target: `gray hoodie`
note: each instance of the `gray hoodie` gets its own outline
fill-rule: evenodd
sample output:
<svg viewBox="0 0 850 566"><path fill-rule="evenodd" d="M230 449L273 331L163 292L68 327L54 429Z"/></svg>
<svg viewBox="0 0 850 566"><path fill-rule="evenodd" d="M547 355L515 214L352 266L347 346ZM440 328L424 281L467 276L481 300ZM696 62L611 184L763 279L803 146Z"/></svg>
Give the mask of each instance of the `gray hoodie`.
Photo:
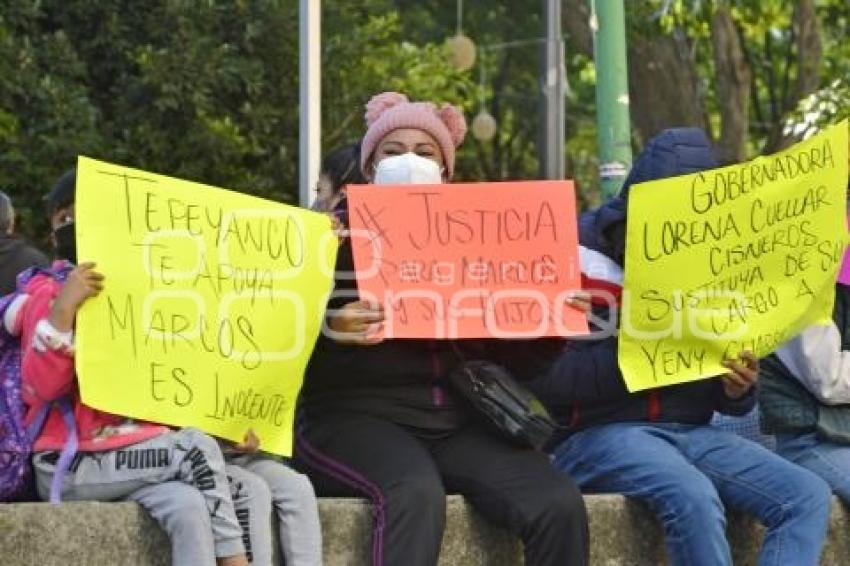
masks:
<svg viewBox="0 0 850 566"><path fill-rule="evenodd" d="M48 267L50 262L47 256L24 240L16 236L2 235L0 239L0 296L8 294L15 290L15 280L19 273L33 266Z"/></svg>

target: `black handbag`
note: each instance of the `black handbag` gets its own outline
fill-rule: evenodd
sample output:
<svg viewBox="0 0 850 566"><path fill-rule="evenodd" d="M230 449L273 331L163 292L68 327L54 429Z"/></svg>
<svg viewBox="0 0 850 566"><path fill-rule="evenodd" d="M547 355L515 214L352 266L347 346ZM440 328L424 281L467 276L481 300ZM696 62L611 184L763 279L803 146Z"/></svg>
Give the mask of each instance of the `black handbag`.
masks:
<svg viewBox="0 0 850 566"><path fill-rule="evenodd" d="M488 361L478 360L464 361L449 374L449 380L456 390L471 404L490 426L515 443L541 450L558 427L540 401L531 393L517 382L504 367Z"/></svg>

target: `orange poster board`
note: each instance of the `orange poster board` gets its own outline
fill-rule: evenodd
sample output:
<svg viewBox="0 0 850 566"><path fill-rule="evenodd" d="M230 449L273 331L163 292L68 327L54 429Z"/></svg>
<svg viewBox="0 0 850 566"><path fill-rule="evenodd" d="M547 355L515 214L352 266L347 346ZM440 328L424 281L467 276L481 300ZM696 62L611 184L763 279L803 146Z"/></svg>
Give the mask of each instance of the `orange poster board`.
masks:
<svg viewBox="0 0 850 566"><path fill-rule="evenodd" d="M584 314L567 304L568 297L581 286L578 262L575 191L572 181L532 181L438 185L348 186L348 195L351 244L360 298L384 305L387 317L383 330L387 338L522 338L577 335L589 332Z"/></svg>

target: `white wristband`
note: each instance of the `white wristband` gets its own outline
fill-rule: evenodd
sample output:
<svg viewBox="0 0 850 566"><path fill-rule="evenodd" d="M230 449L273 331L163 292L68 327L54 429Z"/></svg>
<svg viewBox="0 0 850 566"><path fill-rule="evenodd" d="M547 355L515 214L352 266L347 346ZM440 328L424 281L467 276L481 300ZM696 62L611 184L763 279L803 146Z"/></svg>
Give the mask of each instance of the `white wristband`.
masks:
<svg viewBox="0 0 850 566"><path fill-rule="evenodd" d="M75 350L73 329L66 332L60 332L46 319L41 319L37 324L33 340L33 346L38 352L43 352L48 350L73 355Z"/></svg>

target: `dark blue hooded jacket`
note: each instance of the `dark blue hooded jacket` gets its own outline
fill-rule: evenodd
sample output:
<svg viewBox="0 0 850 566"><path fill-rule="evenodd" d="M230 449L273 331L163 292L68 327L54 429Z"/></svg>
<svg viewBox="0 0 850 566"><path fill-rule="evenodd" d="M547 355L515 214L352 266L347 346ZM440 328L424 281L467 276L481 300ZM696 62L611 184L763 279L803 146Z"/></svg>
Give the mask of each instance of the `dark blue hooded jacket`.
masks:
<svg viewBox="0 0 850 566"><path fill-rule="evenodd" d="M746 414L753 406L755 397L752 392L736 402L724 396L720 380L716 378L629 394L619 368L617 358L617 337L613 336L605 339L590 341L572 340L560 348L545 372L528 384L565 428L561 438L577 430L599 424L629 421L657 421L696 424L708 423L714 410L729 414ZM619 194L598 208L583 214L579 221L579 239L582 246L604 254L622 267L624 263L626 217L629 192L633 184L682 175L717 167L710 144L703 131L696 128L668 129L651 140L637 159Z"/></svg>

